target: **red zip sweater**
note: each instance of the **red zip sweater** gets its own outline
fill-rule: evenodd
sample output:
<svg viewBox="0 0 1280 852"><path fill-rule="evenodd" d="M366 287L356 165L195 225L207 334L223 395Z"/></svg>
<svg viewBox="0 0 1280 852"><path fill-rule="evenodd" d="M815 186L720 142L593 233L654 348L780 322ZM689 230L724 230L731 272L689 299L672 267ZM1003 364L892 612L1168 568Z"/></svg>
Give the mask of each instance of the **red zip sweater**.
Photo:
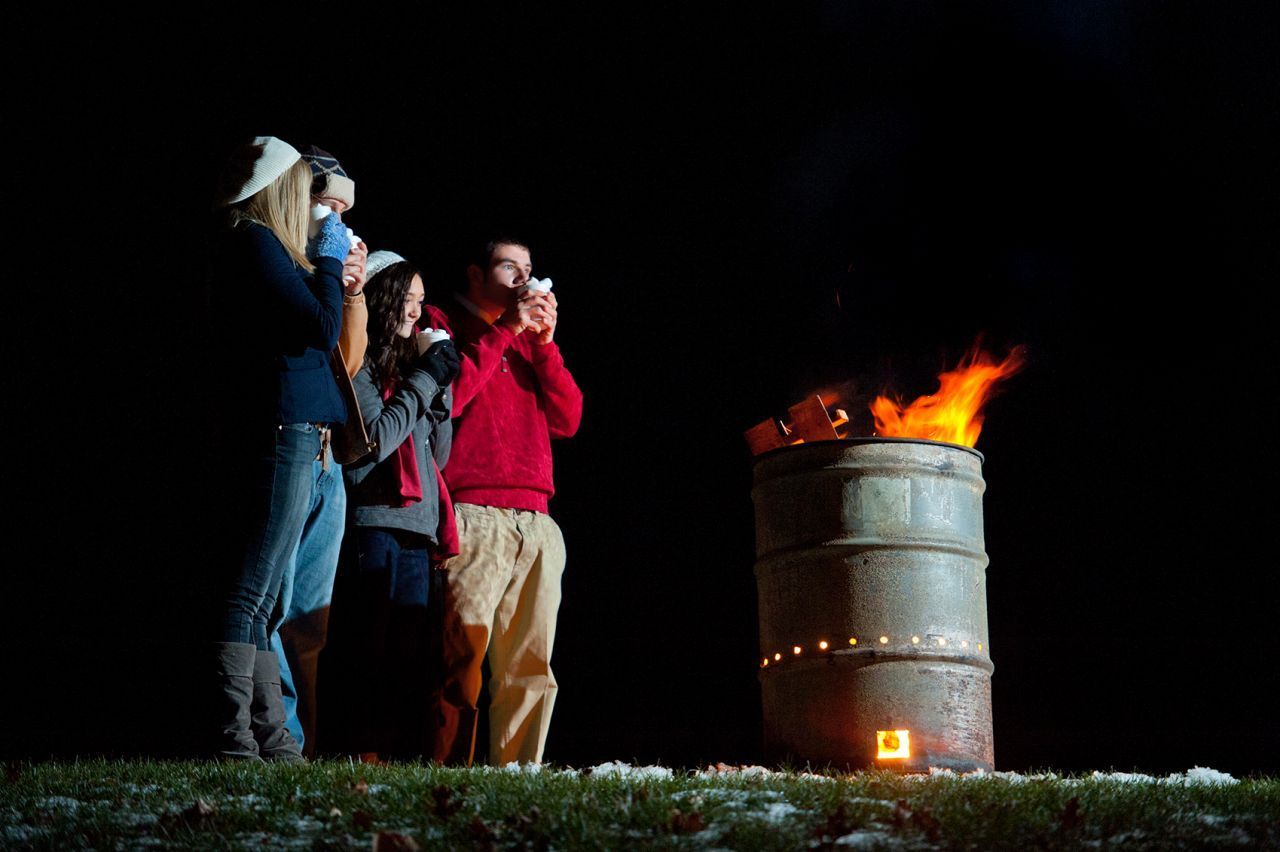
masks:
<svg viewBox="0 0 1280 852"><path fill-rule="evenodd" d="M455 424L452 450L443 474L454 502L547 512L548 501L554 492L550 439L572 437L581 422L583 397L554 342L539 346L532 331L516 335L500 325L491 325L456 300L450 300L445 312L461 359L460 373L453 383Z"/></svg>

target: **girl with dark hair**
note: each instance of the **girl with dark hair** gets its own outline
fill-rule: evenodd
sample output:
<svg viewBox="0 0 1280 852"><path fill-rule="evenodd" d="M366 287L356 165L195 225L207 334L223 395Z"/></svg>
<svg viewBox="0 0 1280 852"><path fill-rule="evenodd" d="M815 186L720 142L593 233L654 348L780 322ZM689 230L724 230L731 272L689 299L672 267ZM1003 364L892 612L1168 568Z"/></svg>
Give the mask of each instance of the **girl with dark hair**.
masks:
<svg viewBox="0 0 1280 852"><path fill-rule="evenodd" d="M460 362L452 341L418 336L418 324L424 313L422 277L412 265L393 252L379 251L368 256L366 290L369 342L365 360L353 383L374 452L344 469L348 492L348 521L341 570L344 594L335 596L335 620L345 620L342 630L355 657L344 693L360 703L346 735L354 738L348 751L416 756L423 753L429 703L427 610L432 559L449 539L452 511L442 512L442 480L438 473L447 461L452 441L450 384L456 376ZM444 316L428 307L431 319Z"/></svg>

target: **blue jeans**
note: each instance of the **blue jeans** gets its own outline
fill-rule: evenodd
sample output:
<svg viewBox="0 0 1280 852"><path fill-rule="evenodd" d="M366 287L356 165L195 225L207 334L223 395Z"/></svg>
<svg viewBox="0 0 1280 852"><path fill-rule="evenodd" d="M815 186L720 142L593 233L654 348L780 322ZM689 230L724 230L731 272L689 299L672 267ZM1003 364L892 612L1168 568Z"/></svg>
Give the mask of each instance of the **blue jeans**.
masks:
<svg viewBox="0 0 1280 852"><path fill-rule="evenodd" d="M345 524L346 494L340 465L333 461L326 471L322 462L313 461L314 485L309 513L298 546L285 568L276 616L282 623L270 635L271 646L279 657L282 692L287 728L300 745L306 746L309 739L314 752L316 705L316 679L319 655L326 642L329 612Z"/></svg>
<svg viewBox="0 0 1280 852"><path fill-rule="evenodd" d="M245 548L223 609L222 638L224 642L253 644L261 651L269 650L268 628L290 557L298 545L312 501L314 461L322 446L319 430L311 424L299 423L273 427L271 432L262 434L254 457L249 460L248 472L251 488L243 510Z"/></svg>

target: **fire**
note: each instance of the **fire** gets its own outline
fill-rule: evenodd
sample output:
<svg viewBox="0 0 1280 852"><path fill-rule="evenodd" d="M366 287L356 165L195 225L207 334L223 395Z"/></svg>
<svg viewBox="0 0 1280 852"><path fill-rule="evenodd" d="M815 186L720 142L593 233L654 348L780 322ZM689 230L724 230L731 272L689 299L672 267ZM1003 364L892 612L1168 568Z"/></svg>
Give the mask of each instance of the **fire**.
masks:
<svg viewBox="0 0 1280 852"><path fill-rule="evenodd" d="M990 397L996 383L1018 372L1025 362L1025 348L1016 346L1001 362L975 346L954 369L938 375L940 386L936 393L920 397L904 408L900 403L884 396L878 396L870 407L875 420L876 434L882 437L906 437L927 439L973 447L980 433L983 422L982 408Z"/></svg>
<svg viewBox="0 0 1280 852"><path fill-rule="evenodd" d="M910 758L910 731L905 729L876 731L877 751L877 759L896 758Z"/></svg>

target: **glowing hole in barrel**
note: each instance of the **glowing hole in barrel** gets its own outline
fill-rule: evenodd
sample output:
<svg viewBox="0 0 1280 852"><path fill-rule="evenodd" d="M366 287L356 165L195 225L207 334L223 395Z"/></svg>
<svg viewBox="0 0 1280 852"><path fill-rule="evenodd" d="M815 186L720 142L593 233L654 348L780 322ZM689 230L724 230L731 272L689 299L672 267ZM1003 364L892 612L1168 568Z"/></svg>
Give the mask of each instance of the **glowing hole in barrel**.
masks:
<svg viewBox="0 0 1280 852"><path fill-rule="evenodd" d="M822 640L818 642L818 647L822 650L828 650L829 644L826 640Z"/></svg>
<svg viewBox="0 0 1280 852"><path fill-rule="evenodd" d="M776 653L775 652L774 659L775 661L779 661L783 658L780 652Z"/></svg>
<svg viewBox="0 0 1280 852"><path fill-rule="evenodd" d="M912 636L911 639L912 644L919 644L920 640L920 636Z"/></svg>
<svg viewBox="0 0 1280 852"><path fill-rule="evenodd" d="M794 655L800 655L802 652L802 647L798 645L795 645L792 650Z"/></svg>
<svg viewBox="0 0 1280 852"><path fill-rule="evenodd" d="M898 730L876 731L877 749L877 759L894 759L910 757L910 732L906 729L896 729Z"/></svg>
<svg viewBox="0 0 1280 852"><path fill-rule="evenodd" d="M851 646L855 646L859 643L856 637L851 637L849 640L849 645Z"/></svg>
<svg viewBox="0 0 1280 852"><path fill-rule="evenodd" d="M880 644L887 644L889 641L889 637L881 635L879 639Z"/></svg>

